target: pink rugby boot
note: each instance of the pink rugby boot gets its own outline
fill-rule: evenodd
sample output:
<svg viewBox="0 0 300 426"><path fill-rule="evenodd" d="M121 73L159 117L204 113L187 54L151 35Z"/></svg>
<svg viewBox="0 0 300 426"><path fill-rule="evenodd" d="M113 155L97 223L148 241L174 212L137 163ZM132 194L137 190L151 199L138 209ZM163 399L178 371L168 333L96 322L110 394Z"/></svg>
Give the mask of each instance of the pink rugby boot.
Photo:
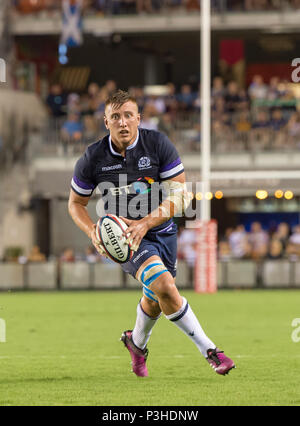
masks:
<svg viewBox="0 0 300 426"><path fill-rule="evenodd" d="M209 349L207 352L207 360L211 366L216 372L217 373L221 375L225 375L228 374L231 369L235 368L235 366L234 362L230 358L226 357L223 351L221 351L217 348L213 349Z"/></svg>
<svg viewBox="0 0 300 426"><path fill-rule="evenodd" d="M133 343L132 336L132 330L128 330L123 332L121 339L120 339L128 350L130 354L132 362L132 370L137 376L142 377L148 377L148 372L146 362L148 354L148 349L145 347L143 350L139 348Z"/></svg>

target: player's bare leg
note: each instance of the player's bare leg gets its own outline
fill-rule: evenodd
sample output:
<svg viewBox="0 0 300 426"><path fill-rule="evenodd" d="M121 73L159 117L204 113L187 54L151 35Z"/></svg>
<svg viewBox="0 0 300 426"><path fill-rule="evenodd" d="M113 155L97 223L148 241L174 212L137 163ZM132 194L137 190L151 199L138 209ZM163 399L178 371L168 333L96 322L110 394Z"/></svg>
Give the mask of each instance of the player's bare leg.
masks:
<svg viewBox="0 0 300 426"><path fill-rule="evenodd" d="M163 273L155 280L150 284L149 289L152 290L157 297L160 308L165 315L167 319L175 323L195 344L200 351L217 373L222 374L227 374L234 365L233 361L226 357L206 335L203 330L199 322L185 298L181 296L175 284L175 280L168 271ZM159 256L148 259L147 264L160 260Z"/></svg>
<svg viewBox="0 0 300 426"><path fill-rule="evenodd" d="M150 271L146 279L141 279L144 286L144 292L148 282L152 283L146 289L148 297L144 296L138 307L136 324L133 332L127 331L122 339L131 354L133 365L133 370L138 375L148 375L146 368L146 360L148 352L144 354L133 349L146 350L146 344L150 337L153 328L160 314L160 309L168 319L175 323L177 327L183 331L195 344L199 350L218 374L227 374L234 366L233 361L224 355L206 335L203 330L199 322L185 298L181 296L175 284L175 280L169 272L161 266L161 271L157 273L158 265L163 261L157 256L153 256L146 261L141 267L137 273L137 277L141 277L141 271ZM151 282L151 268L157 268L154 271L158 277ZM138 368L134 369L135 359L138 355L137 364ZM147 374L138 374L140 371ZM139 343L135 344L135 338Z"/></svg>

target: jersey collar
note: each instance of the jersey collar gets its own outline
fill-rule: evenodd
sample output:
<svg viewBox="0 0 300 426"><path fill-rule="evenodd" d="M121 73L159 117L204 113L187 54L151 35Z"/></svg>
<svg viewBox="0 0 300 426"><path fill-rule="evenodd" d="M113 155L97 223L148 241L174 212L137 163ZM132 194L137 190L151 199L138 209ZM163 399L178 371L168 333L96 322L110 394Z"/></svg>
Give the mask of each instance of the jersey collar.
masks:
<svg viewBox="0 0 300 426"><path fill-rule="evenodd" d="M121 154L115 151L112 145L112 142L110 134L109 136L109 146L110 150L113 155L121 156ZM139 137L139 129L137 135L137 136L134 142L126 148L126 150L130 150L134 148L137 145Z"/></svg>

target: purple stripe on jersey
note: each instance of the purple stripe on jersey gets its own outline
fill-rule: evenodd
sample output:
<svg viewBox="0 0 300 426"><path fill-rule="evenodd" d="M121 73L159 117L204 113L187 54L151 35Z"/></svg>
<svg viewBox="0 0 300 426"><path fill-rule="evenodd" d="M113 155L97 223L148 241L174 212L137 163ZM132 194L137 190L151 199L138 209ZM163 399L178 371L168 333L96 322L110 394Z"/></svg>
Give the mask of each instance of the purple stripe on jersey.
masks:
<svg viewBox="0 0 300 426"><path fill-rule="evenodd" d="M85 183L81 181L75 176L73 176L73 179L74 181L80 188L89 190L89 189L93 190L95 187L94 185Z"/></svg>
<svg viewBox="0 0 300 426"><path fill-rule="evenodd" d="M181 159L179 158L176 159L176 160L164 167L159 171L162 172L168 171L179 165L181 163Z"/></svg>
<svg viewBox="0 0 300 426"><path fill-rule="evenodd" d="M173 223L171 223L171 224L164 228L156 232L159 233L167 231L173 227Z"/></svg>

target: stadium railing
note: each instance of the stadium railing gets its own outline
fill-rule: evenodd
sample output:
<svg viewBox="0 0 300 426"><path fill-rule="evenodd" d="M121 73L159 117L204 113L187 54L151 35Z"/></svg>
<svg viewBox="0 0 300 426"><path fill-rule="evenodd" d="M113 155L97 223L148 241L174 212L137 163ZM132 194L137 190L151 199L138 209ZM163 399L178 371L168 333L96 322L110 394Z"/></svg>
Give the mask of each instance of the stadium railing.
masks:
<svg viewBox="0 0 300 426"><path fill-rule="evenodd" d="M271 152L291 152L299 150L300 140L300 132L298 127L294 129L288 125L289 113L285 115L286 124L281 128L275 131L270 125L266 127L255 125L255 121L249 112L249 118L243 120L239 112L230 114L230 124L220 120L212 120L212 140L211 145L213 154L236 152L242 153ZM100 122L94 133L84 129L82 138L77 140L64 140L61 135L61 131L65 118L50 118L39 133L35 132L30 139L37 142L32 144L31 156L36 157L58 156L65 157L76 155L82 153L89 144L98 140L108 133ZM192 153L200 151L200 128L199 124L200 118L197 112L180 112L172 116L171 121L166 128L163 122L157 117L153 119L158 122L157 129L167 134L174 143L178 149L179 153Z"/></svg>
<svg viewBox="0 0 300 426"><path fill-rule="evenodd" d="M141 288L140 284L130 276L123 273L122 269L117 265L106 263L90 263L83 261L78 261L69 263L53 260L48 262L19 264L14 262L0 262L0 291L21 290L74 290L137 289ZM280 288L300 288L300 258L297 262L286 259L257 261L249 260L238 260L218 261L217 268L218 288L223 289ZM179 288L193 289L193 271L185 261L179 261L176 283Z"/></svg>

